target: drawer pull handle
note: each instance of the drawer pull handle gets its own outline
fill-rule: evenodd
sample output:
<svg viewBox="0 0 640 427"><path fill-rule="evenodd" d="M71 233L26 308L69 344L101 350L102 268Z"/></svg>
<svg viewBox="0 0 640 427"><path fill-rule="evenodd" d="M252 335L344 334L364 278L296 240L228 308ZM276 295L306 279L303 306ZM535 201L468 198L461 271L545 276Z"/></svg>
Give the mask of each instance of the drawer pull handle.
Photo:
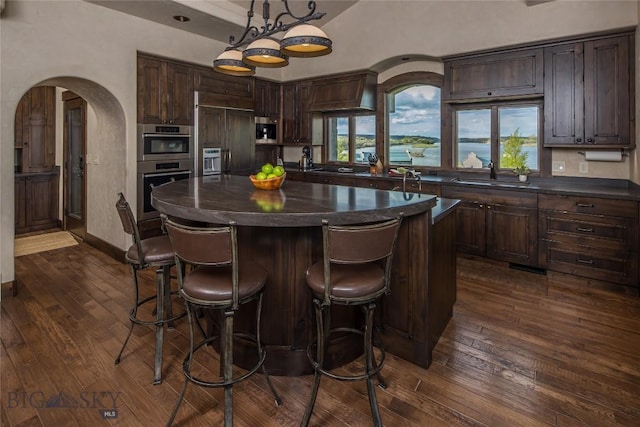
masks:
<svg viewBox="0 0 640 427"><path fill-rule="evenodd" d="M578 203L576 203L577 208L578 207L585 208L591 208L596 207L592 204Z"/></svg>
<svg viewBox="0 0 640 427"><path fill-rule="evenodd" d="M594 263L594 261L592 260L585 260L578 258L576 260L577 263L589 265L593 265Z"/></svg>
<svg viewBox="0 0 640 427"><path fill-rule="evenodd" d="M594 231L593 228L587 228L581 227L577 227L577 231L582 232L588 232L590 233Z"/></svg>

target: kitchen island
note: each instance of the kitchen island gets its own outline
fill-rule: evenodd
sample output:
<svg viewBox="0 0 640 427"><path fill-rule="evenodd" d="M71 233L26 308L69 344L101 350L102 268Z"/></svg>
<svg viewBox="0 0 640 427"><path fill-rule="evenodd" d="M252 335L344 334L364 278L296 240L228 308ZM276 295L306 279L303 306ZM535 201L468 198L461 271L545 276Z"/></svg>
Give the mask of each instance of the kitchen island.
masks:
<svg viewBox="0 0 640 427"><path fill-rule="evenodd" d="M431 361L431 352L451 316L455 295L455 247L445 242L454 242L455 227L450 226L455 203L442 203L433 195L419 194L332 185L286 181L280 190L267 191L254 189L248 177L222 175L179 181L155 188L152 193L152 204L159 211L171 217L208 224L226 224L232 220L238 224L239 258L261 264L270 273L263 299L262 340L268 352L266 366L273 375L299 375L313 372L305 352L315 333L311 294L303 278L307 267L322 257L321 221L326 218L333 224L359 224L376 222L392 218L403 212L405 217L400 231L392 275L391 294L383 298L377 319L379 331L387 351L423 367L428 367ZM336 338L329 345L329 364L339 366L356 358L362 351L359 340ZM336 307L333 317L337 325L353 327L359 323L361 312L350 307ZM241 365L250 365L254 354L250 343L238 343L234 361ZM253 309L240 310L235 330L251 330L254 324ZM449 225L441 228L439 239L443 244L436 250L432 249L435 226L440 223ZM439 221L434 221L431 210L437 206ZM436 271L448 273L438 275Z"/></svg>

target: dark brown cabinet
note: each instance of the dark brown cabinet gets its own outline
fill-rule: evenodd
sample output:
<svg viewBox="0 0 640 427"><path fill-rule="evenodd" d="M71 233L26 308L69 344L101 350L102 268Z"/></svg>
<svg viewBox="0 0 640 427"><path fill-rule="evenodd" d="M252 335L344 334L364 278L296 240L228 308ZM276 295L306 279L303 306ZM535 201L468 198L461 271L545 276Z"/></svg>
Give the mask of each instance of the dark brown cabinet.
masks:
<svg viewBox="0 0 640 427"><path fill-rule="evenodd" d="M16 111L15 120L15 136L14 145L15 151L16 172L28 173L52 171L55 165L55 87L45 86L31 88L21 100Z"/></svg>
<svg viewBox="0 0 640 427"><path fill-rule="evenodd" d="M630 112L633 111L631 93L633 74L633 54L634 38L631 34L564 44L545 48L545 106L544 145L551 147L572 147L584 145L627 148L634 145Z"/></svg>
<svg viewBox="0 0 640 427"><path fill-rule="evenodd" d="M208 92L212 94L224 95L235 98L244 98L253 100L254 94L254 79L245 77L229 76L215 71L210 68L204 68L194 67L194 90Z"/></svg>
<svg viewBox="0 0 640 427"><path fill-rule="evenodd" d="M276 82L272 82L264 80L256 79L255 82L255 116L268 117L274 119L279 119L280 113L280 84Z"/></svg>
<svg viewBox="0 0 640 427"><path fill-rule="evenodd" d="M282 142L285 144L312 144L312 130L313 116L309 109L311 82L298 82L292 83L282 84Z"/></svg>
<svg viewBox="0 0 640 427"><path fill-rule="evenodd" d="M442 95L444 101L468 101L506 97L541 96L544 88L543 48L533 48L499 53L474 55L449 59L445 60L445 75Z"/></svg>
<svg viewBox="0 0 640 427"><path fill-rule="evenodd" d="M472 189L460 189L453 187L446 187L442 189L443 197L462 200L456 211L456 245L457 251L519 264L536 267L538 262L537 243L537 195L532 193L520 193L515 191L493 190L479 192Z"/></svg>
<svg viewBox="0 0 640 427"><path fill-rule="evenodd" d="M137 64L137 85L138 123L151 124L193 125L194 98L193 93L193 68L186 65L149 57L139 56Z"/></svg>
<svg viewBox="0 0 640 427"><path fill-rule="evenodd" d="M630 200L602 199L596 198L540 194L539 198L540 262L541 266L547 269L626 285L638 286L638 203Z"/></svg>
<svg viewBox="0 0 640 427"><path fill-rule="evenodd" d="M37 173L29 174L15 174L15 233L19 234L28 232L53 228L58 226L59 172L59 167L55 167L52 172Z"/></svg>

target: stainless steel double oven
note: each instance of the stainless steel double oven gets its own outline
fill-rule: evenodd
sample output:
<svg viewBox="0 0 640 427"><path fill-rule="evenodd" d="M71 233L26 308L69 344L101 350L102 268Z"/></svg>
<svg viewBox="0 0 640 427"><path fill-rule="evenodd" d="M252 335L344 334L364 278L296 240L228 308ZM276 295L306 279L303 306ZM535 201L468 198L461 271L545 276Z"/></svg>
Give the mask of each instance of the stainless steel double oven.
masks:
<svg viewBox="0 0 640 427"><path fill-rule="evenodd" d="M138 124L138 137L137 188L138 192L137 203L138 208L137 217L139 221L158 217L159 213L151 206L151 194L154 187L174 181L190 178L193 174L194 168L194 149L193 126L156 125Z"/></svg>

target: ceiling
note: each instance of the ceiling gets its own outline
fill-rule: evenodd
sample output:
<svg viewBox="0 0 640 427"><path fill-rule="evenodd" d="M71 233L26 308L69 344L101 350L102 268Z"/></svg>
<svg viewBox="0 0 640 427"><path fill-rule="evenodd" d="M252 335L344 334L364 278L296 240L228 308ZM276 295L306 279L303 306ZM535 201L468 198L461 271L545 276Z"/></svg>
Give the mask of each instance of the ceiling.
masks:
<svg viewBox="0 0 640 427"><path fill-rule="evenodd" d="M105 0L84 0L88 2L196 34L226 43L229 41L229 36L233 35L237 38L242 34L247 22L247 13L251 4L251 0ZM321 19L313 23L320 27L334 18L359 1L357 0L318 0L316 10L327 14ZM289 8L294 15L303 16L308 12L307 5L309 0L289 0ZM262 14L264 0L255 0L253 24L259 28L264 22ZM284 2L279 0L271 0L269 4L271 21L284 9ZM172 17L182 15L191 19L187 22L180 22ZM282 20L287 23L292 20Z"/></svg>

